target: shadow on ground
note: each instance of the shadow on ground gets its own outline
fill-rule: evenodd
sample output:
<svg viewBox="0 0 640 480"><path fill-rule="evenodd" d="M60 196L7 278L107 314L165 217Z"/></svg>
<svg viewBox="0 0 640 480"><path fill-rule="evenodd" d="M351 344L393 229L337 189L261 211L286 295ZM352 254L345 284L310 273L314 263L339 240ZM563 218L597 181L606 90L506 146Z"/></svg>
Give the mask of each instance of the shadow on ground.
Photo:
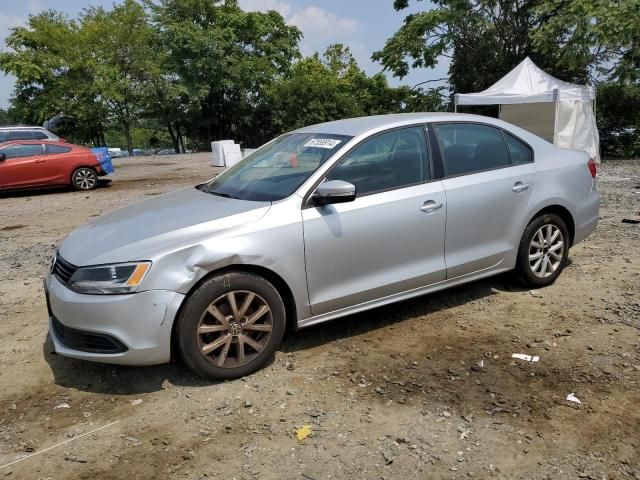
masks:
<svg viewBox="0 0 640 480"><path fill-rule="evenodd" d="M423 316L446 310L475 300L487 297L498 291L511 291L518 290L509 276L500 276L440 292L397 303L287 334L280 349L283 353L291 353L312 348L338 340L362 334L419 316ZM207 386L216 383L193 375L179 360L166 365L146 367L129 367L89 362L62 357L54 353L53 346L48 336L42 348L44 356L52 371L57 385L95 393L122 394L148 393L161 390L165 381L172 385L195 387Z"/></svg>

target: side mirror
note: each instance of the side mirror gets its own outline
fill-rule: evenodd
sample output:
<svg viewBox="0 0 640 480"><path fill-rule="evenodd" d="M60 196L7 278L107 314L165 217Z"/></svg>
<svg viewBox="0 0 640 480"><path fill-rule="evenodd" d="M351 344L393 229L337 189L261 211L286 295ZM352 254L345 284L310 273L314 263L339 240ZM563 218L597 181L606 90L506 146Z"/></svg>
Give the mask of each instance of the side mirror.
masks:
<svg viewBox="0 0 640 480"><path fill-rule="evenodd" d="M6 154L4 153L0 153L0 162L6 160Z"/></svg>
<svg viewBox="0 0 640 480"><path fill-rule="evenodd" d="M337 203L352 202L356 197L356 188L353 184L340 180L331 180L322 183L317 187L315 192L312 197L313 200L316 205L320 206Z"/></svg>

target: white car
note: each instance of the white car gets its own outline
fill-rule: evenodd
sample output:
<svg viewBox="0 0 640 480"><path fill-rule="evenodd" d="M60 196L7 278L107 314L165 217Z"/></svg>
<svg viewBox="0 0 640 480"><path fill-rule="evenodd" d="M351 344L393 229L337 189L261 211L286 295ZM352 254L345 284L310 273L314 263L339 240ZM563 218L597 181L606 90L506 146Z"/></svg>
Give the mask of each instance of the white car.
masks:
<svg viewBox="0 0 640 480"><path fill-rule="evenodd" d="M45 140L62 142L66 141L43 127L27 126L8 126L6 127L0 127L0 143L18 140Z"/></svg>

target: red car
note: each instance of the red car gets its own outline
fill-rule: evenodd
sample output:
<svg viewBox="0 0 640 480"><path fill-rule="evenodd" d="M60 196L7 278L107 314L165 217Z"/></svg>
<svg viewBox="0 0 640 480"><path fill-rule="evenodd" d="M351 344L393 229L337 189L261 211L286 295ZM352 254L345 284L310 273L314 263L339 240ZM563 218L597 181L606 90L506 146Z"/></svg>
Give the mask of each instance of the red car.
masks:
<svg viewBox="0 0 640 480"><path fill-rule="evenodd" d="M41 140L24 140L20 141L11 141L0 144L0 190L9 189L23 189L37 187L70 185L77 190L90 190L98 186L98 177L113 172L111 162L106 149L91 149L67 143Z"/></svg>

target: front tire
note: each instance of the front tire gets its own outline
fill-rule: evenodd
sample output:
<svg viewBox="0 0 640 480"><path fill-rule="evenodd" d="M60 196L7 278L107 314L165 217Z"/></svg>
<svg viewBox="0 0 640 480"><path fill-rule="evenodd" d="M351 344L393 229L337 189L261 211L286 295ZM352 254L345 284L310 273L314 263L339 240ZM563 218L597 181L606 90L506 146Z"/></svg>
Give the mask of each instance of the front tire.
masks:
<svg viewBox="0 0 640 480"><path fill-rule="evenodd" d="M98 184L98 176L97 172L93 169L89 167L81 167L73 171L71 178L71 182L72 186L75 190L82 191L87 191L92 190L96 188Z"/></svg>
<svg viewBox="0 0 640 480"><path fill-rule="evenodd" d="M236 378L252 373L262 367L271 357L280 344L285 331L286 315L284 304L277 290L265 279L256 275L243 272L230 272L210 278L201 285L189 296L179 317L176 329L176 341L181 359L195 373L206 378L218 380Z"/></svg>
<svg viewBox="0 0 640 480"><path fill-rule="evenodd" d="M540 215L532 220L524 231L519 247L516 271L523 283L530 287L539 288L552 284L558 277L567 264L569 245L569 234L565 222L557 215L548 213Z"/></svg>

